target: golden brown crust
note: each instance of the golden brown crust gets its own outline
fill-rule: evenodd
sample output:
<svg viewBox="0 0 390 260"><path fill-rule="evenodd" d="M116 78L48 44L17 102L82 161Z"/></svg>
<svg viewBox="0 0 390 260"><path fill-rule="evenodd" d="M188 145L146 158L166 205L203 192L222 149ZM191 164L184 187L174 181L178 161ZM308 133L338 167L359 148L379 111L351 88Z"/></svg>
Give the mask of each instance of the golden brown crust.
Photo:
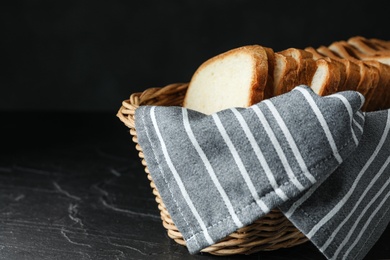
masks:
<svg viewBox="0 0 390 260"><path fill-rule="evenodd" d="M379 80L379 73L378 69L362 61L357 64L359 65L361 70L360 71L361 79L358 86L357 87L356 91L357 91L364 95L365 99L366 99L365 103L363 107L363 110L365 110L370 102L370 97L373 91L377 88Z"/></svg>
<svg viewBox="0 0 390 260"><path fill-rule="evenodd" d="M370 42L370 43L375 45L376 47L377 48L382 51L383 50L390 50L390 41L386 41L381 39L373 38L367 40Z"/></svg>
<svg viewBox="0 0 390 260"><path fill-rule="evenodd" d="M269 85L268 74L269 73L268 66L268 58L266 50L262 46L256 45L251 46L247 46L247 50L254 56L256 63L256 68L254 72L254 80L252 84L249 101L248 106L250 106L263 100L268 93L264 92L267 87L267 82Z"/></svg>
<svg viewBox="0 0 390 260"><path fill-rule="evenodd" d="M339 78L339 79L335 89L333 89L334 92L338 91L342 91L345 89L343 89L347 79L347 73L345 64L342 60L344 59L336 59L326 58L332 63L333 67L333 72L331 73L335 73L339 75L335 76Z"/></svg>
<svg viewBox="0 0 390 260"><path fill-rule="evenodd" d="M344 85L339 89L342 90L356 90L358 85L360 81L360 69L359 65L355 62L347 59L339 59L339 61L344 63L346 70L346 79Z"/></svg>
<svg viewBox="0 0 390 260"><path fill-rule="evenodd" d="M286 68L287 68L282 76L282 78L280 82L281 86L279 86L281 93L285 93L291 90L296 86L300 84L299 83L300 77L299 79L300 71L300 63L299 58L295 58L292 54L291 51L295 51L292 49L288 50L278 52L278 54L283 56L286 60L287 64Z"/></svg>
<svg viewBox="0 0 390 260"><path fill-rule="evenodd" d="M351 60L357 60L361 59L356 55L356 53L352 47L345 41L338 41L340 42L335 42L331 44L328 48L338 55L339 57Z"/></svg>
<svg viewBox="0 0 390 260"><path fill-rule="evenodd" d="M356 90L360 80L360 69L359 65L355 62L349 59L341 58L335 54L330 50L323 46L321 47L323 55L329 54L333 57L326 57L325 59L329 60L337 65L340 71L340 79L339 84L337 88L337 91L351 90Z"/></svg>
<svg viewBox="0 0 390 260"><path fill-rule="evenodd" d="M274 84L273 88L274 92L273 95L276 96L282 94L283 94L283 77L287 70L289 70L291 66L291 62L289 62L289 59L282 55L277 53L274 53L274 58L275 62L274 69L274 75L273 80L274 78Z"/></svg>
<svg viewBox="0 0 390 260"><path fill-rule="evenodd" d="M390 84L390 66L389 66L377 61L372 60L370 61L366 61L365 63L374 67L378 69L379 76L379 80L377 86L377 88L373 91L371 93L369 97L369 101L366 107L366 111L371 111L379 109L384 109L388 108L390 93L389 94Z"/></svg>
<svg viewBox="0 0 390 260"><path fill-rule="evenodd" d="M330 48L323 46L321 46L317 48L317 52L321 54L325 57L328 57L334 59L340 59L341 57L336 53L329 49Z"/></svg>
<svg viewBox="0 0 390 260"><path fill-rule="evenodd" d="M313 76L316 70L316 64L313 58L313 54L307 51L295 48L290 48L278 53L280 54L294 58L297 64L296 69L296 78L291 84L286 86L285 91L290 91L294 87L301 84L308 85L310 84Z"/></svg>
<svg viewBox="0 0 390 260"><path fill-rule="evenodd" d="M315 48L311 47L306 47L304 50L312 54L313 59L315 60L326 57L326 56L318 52Z"/></svg>
<svg viewBox="0 0 390 260"><path fill-rule="evenodd" d="M275 55L273 49L266 47L264 47L265 52L266 51L268 66L268 70L267 81L266 86L264 90L264 99L266 99L271 98L274 94L274 77L275 59Z"/></svg>
<svg viewBox="0 0 390 260"><path fill-rule="evenodd" d="M325 67L326 72L327 71L325 79L321 82L320 83L320 87L317 92L317 94L323 96L331 94L336 92L340 83L340 68L337 63L333 62L328 58L321 58L323 59L318 59L316 62L318 70L319 69ZM312 85L317 84L319 83L316 83L312 82Z"/></svg>
<svg viewBox="0 0 390 260"><path fill-rule="evenodd" d="M381 50L374 44L373 44L368 40L365 38L361 36L355 36L348 39L347 42L349 44L355 48L360 52L363 54L371 55L376 53Z"/></svg>

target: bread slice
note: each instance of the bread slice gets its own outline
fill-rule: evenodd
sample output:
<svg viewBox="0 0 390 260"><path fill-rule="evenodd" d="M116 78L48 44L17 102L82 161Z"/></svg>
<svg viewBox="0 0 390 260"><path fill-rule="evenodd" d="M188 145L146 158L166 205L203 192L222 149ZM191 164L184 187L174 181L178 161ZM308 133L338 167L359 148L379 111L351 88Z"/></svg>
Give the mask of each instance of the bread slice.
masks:
<svg viewBox="0 0 390 260"><path fill-rule="evenodd" d="M286 56L279 53L275 53L274 58L275 56L274 77L274 96L280 95L286 93L288 87L294 85L295 78L297 75L297 64L294 58L290 56Z"/></svg>
<svg viewBox="0 0 390 260"><path fill-rule="evenodd" d="M378 61L382 63L390 65L390 43L382 41L381 40L382 44L377 44L361 36L357 36L349 39L347 42L354 47L357 51L357 56L362 60L373 60Z"/></svg>
<svg viewBox="0 0 390 260"><path fill-rule="evenodd" d="M331 44L328 48L339 56L339 57L352 60L360 60L360 58L358 55L358 51L357 53L355 49L354 51L354 47L349 44L345 41L339 41Z"/></svg>
<svg viewBox="0 0 390 260"><path fill-rule="evenodd" d="M386 41L381 39L374 38L371 38L367 40L372 44L376 46L376 48L380 49L381 50L390 50L390 41Z"/></svg>
<svg viewBox="0 0 390 260"><path fill-rule="evenodd" d="M273 96L274 96L274 79L275 59L275 54L273 50L273 49L267 47L263 47L265 51L267 56L268 72L266 86L264 90L264 93L263 98L269 98Z"/></svg>
<svg viewBox="0 0 390 260"><path fill-rule="evenodd" d="M328 57L334 59L339 59L341 58L338 54L334 52L330 49L329 48L324 46L321 46L317 48L317 52L325 56L326 57Z"/></svg>
<svg viewBox="0 0 390 260"><path fill-rule="evenodd" d="M313 76L310 86L316 94L323 96L334 93L336 92L340 84L341 76L340 74L342 70L340 68L338 63L332 61L328 58L323 58L316 60L317 69Z"/></svg>
<svg viewBox="0 0 390 260"><path fill-rule="evenodd" d="M336 87L333 91L337 92L346 90L345 87L345 86L347 79L347 69L344 61L346 60L337 58L333 59L328 57L327 59L332 63L333 63L334 69L335 70L339 71L338 72L339 81Z"/></svg>
<svg viewBox="0 0 390 260"><path fill-rule="evenodd" d="M305 85L309 85L314 74L316 70L316 63L313 58L313 54L307 51L295 48L290 48L277 53L284 55L284 56L288 57L292 57L296 63L296 69L295 78L289 81L292 82L288 84L284 87L285 92L291 91L295 86L303 84Z"/></svg>
<svg viewBox="0 0 390 260"><path fill-rule="evenodd" d="M379 70L375 67L362 61L361 60L358 64L360 68L360 72L361 78L356 90L357 91L364 95L365 99L365 103L362 109L365 110L370 102L371 102L370 99L373 91L378 87L379 79Z"/></svg>
<svg viewBox="0 0 390 260"><path fill-rule="evenodd" d="M206 114L210 114L231 107L246 107L259 102L265 98L269 98L265 92L264 92L268 85L273 83L268 78L268 59L267 52L262 46L256 45L249 45L230 50L213 57L201 64L191 78L183 103L183 107L195 110Z"/></svg>
<svg viewBox="0 0 390 260"><path fill-rule="evenodd" d="M317 60L322 58L327 57L327 56L319 52L318 51L318 50L310 46L308 48L307 46L304 50L311 53L314 60Z"/></svg>
<svg viewBox="0 0 390 260"><path fill-rule="evenodd" d="M390 50L384 49L380 49L374 46L374 44L364 44L360 38L352 38L348 40L351 42L341 41L332 43L329 47L329 49L336 53L343 58L350 59L355 60L353 59L360 60L375 60L380 62L386 64L390 65Z"/></svg>
<svg viewBox="0 0 390 260"><path fill-rule="evenodd" d="M385 56L384 55L372 57L366 57L361 60L367 60L367 61L371 60L375 60L384 64L389 65L390 65L390 54Z"/></svg>
<svg viewBox="0 0 390 260"><path fill-rule="evenodd" d="M374 44L373 44L368 40L365 38L361 36L354 36L356 37L352 37L347 40L347 43L354 47L362 53L368 55L375 55L376 53L381 51L381 48L378 48L378 46Z"/></svg>
<svg viewBox="0 0 390 260"><path fill-rule="evenodd" d="M340 63L342 64L338 64L340 70L340 81L336 91L352 90L356 90L357 87L360 80L360 69L356 62L350 59L343 58L336 52L332 50L325 46L321 46L316 49L312 47L307 48L310 52L315 53L315 56L325 58L330 58L331 61Z"/></svg>
<svg viewBox="0 0 390 260"><path fill-rule="evenodd" d="M378 82L377 87L368 94L368 100L366 107L366 111L371 111L379 109L388 109L390 105L390 66L384 64L378 61L371 60L369 61L365 61L365 64L372 66L378 69L379 78Z"/></svg>
<svg viewBox="0 0 390 260"><path fill-rule="evenodd" d="M343 63L345 67L345 71L346 75L345 83L339 87L338 91L355 90L356 90L358 85L359 85L360 79L360 69L359 65L355 62L347 59L339 59L339 61Z"/></svg>
<svg viewBox="0 0 390 260"><path fill-rule="evenodd" d="M304 50L311 53L313 55L313 59L316 60L321 59L327 57L321 53L318 52L317 49L312 48L314 47L308 46L310 47L306 47Z"/></svg>

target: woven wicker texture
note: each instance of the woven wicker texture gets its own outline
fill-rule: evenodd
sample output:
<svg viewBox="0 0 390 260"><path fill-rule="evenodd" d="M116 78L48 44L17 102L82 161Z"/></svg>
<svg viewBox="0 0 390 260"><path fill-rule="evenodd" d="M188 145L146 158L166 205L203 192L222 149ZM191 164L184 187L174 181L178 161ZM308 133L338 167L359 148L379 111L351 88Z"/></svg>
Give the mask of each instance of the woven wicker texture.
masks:
<svg viewBox="0 0 390 260"><path fill-rule="evenodd" d="M216 255L251 254L260 251L265 251L291 247L304 243L309 240L278 210L274 209L270 213L247 226L239 229L224 239L201 251ZM151 88L144 91L132 94L129 99L122 102L122 105L117 114L120 120L129 128L140 157L151 186L153 194L155 195L163 225L166 229L169 237L173 239L179 244L185 246L185 242L181 234L173 222L163 202L150 174L143 154L142 149L138 143L135 127L135 111L139 106L144 105L177 106L181 106L189 83L177 83L168 85L162 88Z"/></svg>

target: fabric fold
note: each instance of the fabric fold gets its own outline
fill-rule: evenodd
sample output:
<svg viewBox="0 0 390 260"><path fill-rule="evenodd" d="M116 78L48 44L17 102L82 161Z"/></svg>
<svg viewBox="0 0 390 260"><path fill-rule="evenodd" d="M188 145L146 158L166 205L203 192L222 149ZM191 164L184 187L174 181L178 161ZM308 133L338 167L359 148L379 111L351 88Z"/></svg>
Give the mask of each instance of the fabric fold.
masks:
<svg viewBox="0 0 390 260"><path fill-rule="evenodd" d="M390 122L390 115L388 110L367 113L365 117L364 134L357 149L322 183L314 186L297 198L286 203L280 207L285 216L311 240L328 259L363 259L367 253L384 231L390 220L390 171L389 167L390 159L390 138L389 134Z"/></svg>
<svg viewBox="0 0 390 260"><path fill-rule="evenodd" d="M139 143L143 150L150 173L174 222L186 241L189 252L193 254L225 237L239 228L248 225L274 208L280 207L286 212L290 211L290 217L300 230L307 232L305 219L300 222L299 214L307 210L308 200L299 205L293 203L309 193L313 194L328 178L359 147L365 125L365 116L360 110L364 102L362 95L354 91L347 91L324 97L317 96L308 86L299 86L290 92L261 102L248 108L231 108L209 115L179 107L142 106L136 110L136 127Z"/></svg>

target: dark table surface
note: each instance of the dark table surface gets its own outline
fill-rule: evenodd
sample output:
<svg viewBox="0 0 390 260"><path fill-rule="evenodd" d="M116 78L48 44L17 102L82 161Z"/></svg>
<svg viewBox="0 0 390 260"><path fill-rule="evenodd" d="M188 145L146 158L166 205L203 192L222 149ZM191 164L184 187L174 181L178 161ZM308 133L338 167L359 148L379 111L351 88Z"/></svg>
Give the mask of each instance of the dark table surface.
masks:
<svg viewBox="0 0 390 260"><path fill-rule="evenodd" d="M0 259L40 259L224 259L325 259L310 242L292 248L254 254L247 256L235 256L219 257L206 254L189 255L186 248L177 244L167 236L160 219L158 210L147 179L133 144L127 128L115 117L115 113L52 113L23 112L1 112L0 163ZM366 259L390 259L390 226L366 257Z"/></svg>

